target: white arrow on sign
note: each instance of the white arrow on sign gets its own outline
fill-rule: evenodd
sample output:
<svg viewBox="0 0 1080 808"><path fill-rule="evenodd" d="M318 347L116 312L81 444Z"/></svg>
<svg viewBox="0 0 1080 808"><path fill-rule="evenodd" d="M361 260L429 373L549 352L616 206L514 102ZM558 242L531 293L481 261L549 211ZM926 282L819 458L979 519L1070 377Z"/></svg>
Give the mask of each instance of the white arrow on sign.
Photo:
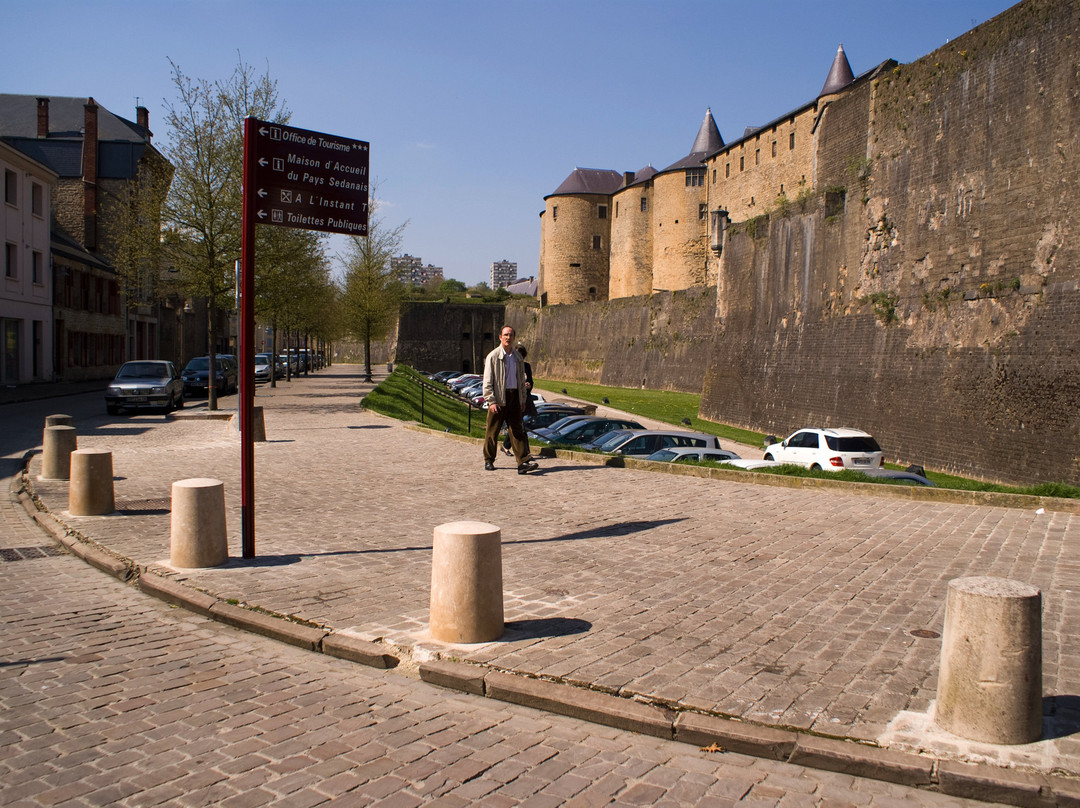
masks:
<svg viewBox="0 0 1080 808"><path fill-rule="evenodd" d="M260 166L264 166L268 165L268 161L264 158L260 158L258 162Z"/></svg>
<svg viewBox="0 0 1080 808"><path fill-rule="evenodd" d="M261 197L265 197L269 194L264 189L260 188L259 190L258 188L257 194Z"/></svg>
<svg viewBox="0 0 1080 808"><path fill-rule="evenodd" d="M267 214L266 213L266 212L260 209L257 212L258 217L263 218L265 218Z"/></svg>

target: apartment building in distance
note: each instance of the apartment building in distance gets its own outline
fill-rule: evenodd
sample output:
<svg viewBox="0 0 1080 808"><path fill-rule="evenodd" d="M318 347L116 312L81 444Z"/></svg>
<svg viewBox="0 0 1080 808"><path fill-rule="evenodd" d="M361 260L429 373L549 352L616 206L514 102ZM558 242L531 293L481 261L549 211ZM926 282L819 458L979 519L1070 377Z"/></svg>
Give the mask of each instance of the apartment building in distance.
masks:
<svg viewBox="0 0 1080 808"><path fill-rule="evenodd" d="M517 263L508 261L504 260L493 262L490 267L490 286L493 290L505 287L514 283L517 279Z"/></svg>
<svg viewBox="0 0 1080 808"><path fill-rule="evenodd" d="M441 282L444 278L444 271L442 267L437 267L430 264L424 265L422 258L407 254L391 258L391 269L400 279L404 284L414 286L423 286L433 281Z"/></svg>

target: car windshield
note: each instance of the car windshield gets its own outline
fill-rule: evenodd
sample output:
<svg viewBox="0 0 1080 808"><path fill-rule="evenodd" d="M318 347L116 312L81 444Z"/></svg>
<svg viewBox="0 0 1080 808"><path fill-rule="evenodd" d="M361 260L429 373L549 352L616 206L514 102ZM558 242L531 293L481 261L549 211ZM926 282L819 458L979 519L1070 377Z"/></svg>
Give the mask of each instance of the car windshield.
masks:
<svg viewBox="0 0 1080 808"><path fill-rule="evenodd" d="M829 448L834 451L854 453L868 453L881 451L880 446L872 436L851 436L839 437L826 435L825 437Z"/></svg>
<svg viewBox="0 0 1080 808"><path fill-rule="evenodd" d="M598 437L594 442L602 451L610 451L610 449L615 447L625 440L628 434L625 429L620 429L611 430Z"/></svg>
<svg viewBox="0 0 1080 808"><path fill-rule="evenodd" d="M559 419L550 424L548 428L551 432L556 432L562 428L572 423L576 420L577 416L568 416Z"/></svg>
<svg viewBox="0 0 1080 808"><path fill-rule="evenodd" d="M124 364L117 373L116 379L154 378L154 379L167 377L168 373L164 364L155 362L135 362Z"/></svg>
<svg viewBox="0 0 1080 808"><path fill-rule="evenodd" d="M659 461L671 461L676 455L676 453L668 449L661 449L651 455L647 459Z"/></svg>
<svg viewBox="0 0 1080 808"><path fill-rule="evenodd" d="M195 358L189 361L185 369L190 371L207 370L209 367L209 361L208 357L198 357L200 358Z"/></svg>

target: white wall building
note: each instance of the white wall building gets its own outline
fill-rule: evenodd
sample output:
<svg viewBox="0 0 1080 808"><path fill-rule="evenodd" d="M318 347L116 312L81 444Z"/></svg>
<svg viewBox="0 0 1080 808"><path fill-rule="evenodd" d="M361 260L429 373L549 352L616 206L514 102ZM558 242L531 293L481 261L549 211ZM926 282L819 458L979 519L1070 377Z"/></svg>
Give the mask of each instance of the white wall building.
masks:
<svg viewBox="0 0 1080 808"><path fill-rule="evenodd" d="M3 203L0 207L0 243L3 249L2 259L3 275L0 280L0 385L53 380L53 287L50 236L52 191L58 180L57 174L0 140L0 170L3 180Z"/></svg>

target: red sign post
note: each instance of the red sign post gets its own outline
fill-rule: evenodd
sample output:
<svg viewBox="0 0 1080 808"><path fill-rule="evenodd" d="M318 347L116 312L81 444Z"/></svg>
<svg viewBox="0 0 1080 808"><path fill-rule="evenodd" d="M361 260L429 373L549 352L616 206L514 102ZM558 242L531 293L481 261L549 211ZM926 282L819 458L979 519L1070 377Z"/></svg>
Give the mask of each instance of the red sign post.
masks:
<svg viewBox="0 0 1080 808"><path fill-rule="evenodd" d="M368 235L369 143L246 117L244 124L244 155L240 289L240 388L242 556L255 558L254 505L254 295L255 223L359 236Z"/></svg>

